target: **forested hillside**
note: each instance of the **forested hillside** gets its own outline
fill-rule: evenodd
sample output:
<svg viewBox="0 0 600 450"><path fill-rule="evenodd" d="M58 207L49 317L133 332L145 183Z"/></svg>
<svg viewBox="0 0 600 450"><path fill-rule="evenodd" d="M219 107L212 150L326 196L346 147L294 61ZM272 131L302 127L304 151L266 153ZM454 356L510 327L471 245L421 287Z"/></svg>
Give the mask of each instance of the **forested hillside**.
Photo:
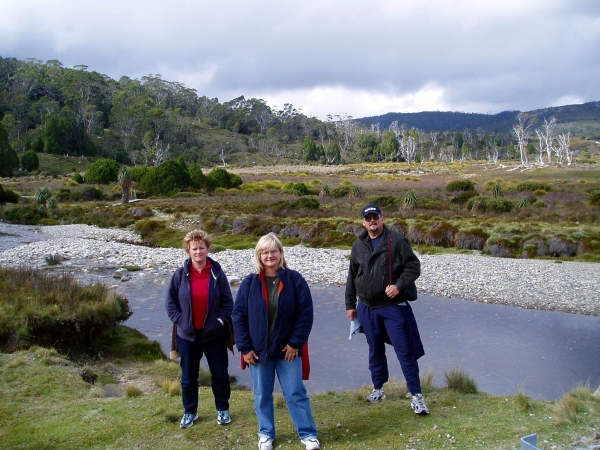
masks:
<svg viewBox="0 0 600 450"><path fill-rule="evenodd" d="M446 112L434 111L432 112L404 113L389 113L379 116L367 117L356 120L366 125L379 124L381 129L387 129L394 121L403 124L408 128L414 128L429 131L442 130L440 131L474 129L480 128L485 132L511 134L516 115L521 111L506 111L496 114L483 114L459 112ZM600 141L600 100L579 105L570 105L538 109L527 113L534 115L542 122L546 119L555 118L558 125L563 128L569 128L572 133L579 136L587 134L595 139Z"/></svg>
<svg viewBox="0 0 600 450"><path fill-rule="evenodd" d="M389 114L376 118L355 119L345 113L329 116L326 121L307 116L288 103L279 110L272 108L262 99L240 97L221 103L179 83L165 80L159 75L148 75L135 80L126 76L114 80L83 65L67 69L57 59L44 62L34 59L21 60L0 57L0 136L6 136L0 145L0 162L7 174L35 170L35 153L109 158L130 166L157 166L168 160L181 158L187 164L196 163L202 167L283 163L343 164L356 161L406 161L410 163L431 160L451 163L456 160L485 159L491 162L530 155L543 163L545 153L557 152L553 161L562 160L575 149L593 154L597 151L599 108L597 103L543 109L529 113L524 134L519 137L513 128L519 123L516 111L490 115L442 112L407 114ZM540 131L545 135L545 140L536 138Z"/></svg>

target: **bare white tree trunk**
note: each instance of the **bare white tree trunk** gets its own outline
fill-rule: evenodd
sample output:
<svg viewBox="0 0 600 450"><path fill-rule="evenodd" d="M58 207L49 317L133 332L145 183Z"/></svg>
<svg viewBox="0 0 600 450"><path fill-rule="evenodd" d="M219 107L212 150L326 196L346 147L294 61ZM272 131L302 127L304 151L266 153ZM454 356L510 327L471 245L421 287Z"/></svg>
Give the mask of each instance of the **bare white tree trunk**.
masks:
<svg viewBox="0 0 600 450"><path fill-rule="evenodd" d="M517 124L513 125L513 130L517 138L518 145L521 159L521 164L523 165L528 163L528 160L526 152L526 147L531 133L530 129L533 124L535 120L535 117L529 114L523 113L519 113L517 116Z"/></svg>
<svg viewBox="0 0 600 450"><path fill-rule="evenodd" d="M563 132L557 136L559 144L558 151L559 164L562 164L563 157L566 157L567 161L567 165L572 165L572 158L570 146L570 132L565 133Z"/></svg>

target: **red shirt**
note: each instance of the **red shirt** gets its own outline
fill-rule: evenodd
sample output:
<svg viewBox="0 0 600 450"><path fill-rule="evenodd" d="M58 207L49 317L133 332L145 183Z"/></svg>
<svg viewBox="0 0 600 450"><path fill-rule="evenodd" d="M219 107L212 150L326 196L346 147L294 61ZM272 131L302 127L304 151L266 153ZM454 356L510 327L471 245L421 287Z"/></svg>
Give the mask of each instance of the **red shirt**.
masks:
<svg viewBox="0 0 600 450"><path fill-rule="evenodd" d="M211 263L207 258L205 267L200 272L192 265L190 265L190 279L192 303L192 311L193 325L194 329L202 329L207 314L208 306L208 297Z"/></svg>

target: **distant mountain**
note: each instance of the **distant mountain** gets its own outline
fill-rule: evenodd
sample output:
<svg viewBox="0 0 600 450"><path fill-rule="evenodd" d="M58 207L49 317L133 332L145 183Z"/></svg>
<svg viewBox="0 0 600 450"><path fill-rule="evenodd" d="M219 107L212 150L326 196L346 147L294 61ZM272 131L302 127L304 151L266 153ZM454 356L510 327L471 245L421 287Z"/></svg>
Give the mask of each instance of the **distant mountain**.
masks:
<svg viewBox="0 0 600 450"><path fill-rule="evenodd" d="M461 131L465 129L473 130L480 128L489 133L510 133L520 111L506 111L496 114L486 114L474 113L430 111L432 112L404 113L389 113L378 116L360 118L355 120L364 124L379 123L381 130L386 130L392 122L397 121L399 125L426 131ZM585 134L600 135L600 101L596 101L577 105L570 105L533 110L528 112L537 116L539 123L556 116L558 127L567 128L576 134Z"/></svg>

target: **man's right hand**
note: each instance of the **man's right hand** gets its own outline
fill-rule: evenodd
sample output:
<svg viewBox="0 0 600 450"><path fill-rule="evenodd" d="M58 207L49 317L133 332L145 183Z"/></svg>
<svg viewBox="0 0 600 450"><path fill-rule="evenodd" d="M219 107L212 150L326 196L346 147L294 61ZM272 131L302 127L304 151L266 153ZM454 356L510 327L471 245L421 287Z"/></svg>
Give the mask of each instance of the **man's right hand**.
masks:
<svg viewBox="0 0 600 450"><path fill-rule="evenodd" d="M347 314L350 320L353 321L355 319L356 315L356 309L349 309L348 311L347 309Z"/></svg>
<svg viewBox="0 0 600 450"><path fill-rule="evenodd" d="M254 366L256 365L256 360L258 360L258 355L257 357L256 353L252 350L246 354L243 355L244 360L246 363L246 364Z"/></svg>

